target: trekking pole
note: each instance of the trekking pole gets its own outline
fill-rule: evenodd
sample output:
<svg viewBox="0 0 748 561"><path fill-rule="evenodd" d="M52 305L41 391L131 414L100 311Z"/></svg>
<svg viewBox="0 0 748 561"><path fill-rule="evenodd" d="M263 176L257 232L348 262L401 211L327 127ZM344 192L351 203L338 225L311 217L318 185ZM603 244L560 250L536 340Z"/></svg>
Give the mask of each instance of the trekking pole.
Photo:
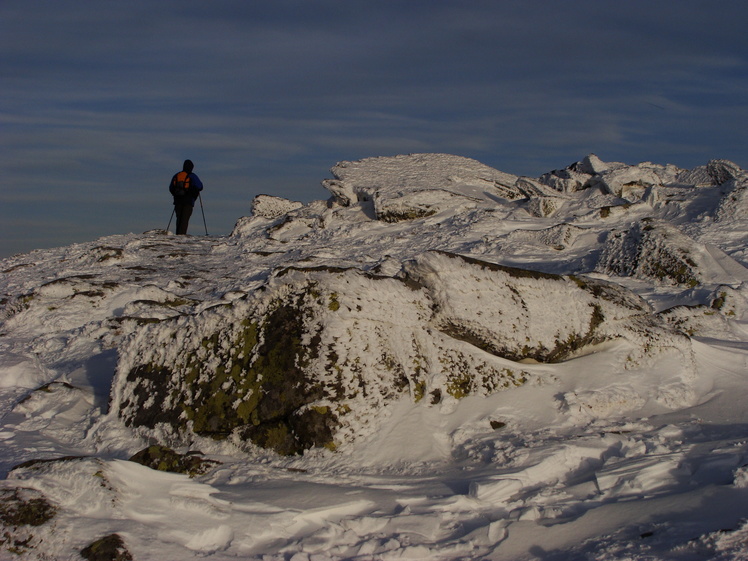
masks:
<svg viewBox="0 0 748 561"><path fill-rule="evenodd" d="M205 235L208 236L207 222L206 224L204 209L201 194L198 192L201 208L204 223L205 229Z"/></svg>
<svg viewBox="0 0 748 561"><path fill-rule="evenodd" d="M166 231L168 232L170 225L175 213L175 209L174 208L170 218L169 223L168 223Z"/></svg>

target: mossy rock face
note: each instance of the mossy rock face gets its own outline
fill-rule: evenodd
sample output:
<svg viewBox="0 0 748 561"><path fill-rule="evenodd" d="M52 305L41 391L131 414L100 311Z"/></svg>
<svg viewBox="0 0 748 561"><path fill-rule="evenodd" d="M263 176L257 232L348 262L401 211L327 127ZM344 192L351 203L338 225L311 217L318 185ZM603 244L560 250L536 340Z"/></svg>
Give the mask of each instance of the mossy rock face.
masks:
<svg viewBox="0 0 748 561"><path fill-rule="evenodd" d="M144 327L122 347L112 395L112 410L145 437L154 428L185 447L196 435L249 442L284 455L299 454L311 448L333 449L357 437L359 429L387 405L404 396L434 404L442 400L490 394L520 386L535 374L505 360L549 362L570 359L594 344L623 337L647 345L642 352L650 352L652 336L662 349L687 343L675 340L640 297L620 287L590 278L564 276L506 267L454 254L427 252L403 264L403 271L395 278L336 268L288 268L276 271L268 281L245 299Z"/></svg>
<svg viewBox="0 0 748 561"><path fill-rule="evenodd" d="M16 488L12 489L0 489L0 520L4 525L16 527L25 525L32 526L40 526L55 517L57 510L41 493L28 489Z"/></svg>
<svg viewBox="0 0 748 561"><path fill-rule="evenodd" d="M173 374L171 370L165 366L156 366L149 364L143 364L133 369L127 376L127 380L133 383L133 394L132 398L135 415L126 423L131 426L147 426L154 427L160 423L174 424L179 422L179 411L163 407L169 396L169 388L165 382L171 378Z"/></svg>
<svg viewBox="0 0 748 561"><path fill-rule="evenodd" d="M678 285L692 288L701 284L702 268L706 263L697 263L698 256L702 251L701 246L671 225L646 218L629 230L612 233L606 242L596 269L600 272L622 276L631 276L639 278L653 279L663 284Z"/></svg>
<svg viewBox="0 0 748 561"><path fill-rule="evenodd" d="M318 355L314 344L301 344L304 336L305 299L312 296L308 286L303 291L272 303L267 311L257 320L246 318L232 329L203 336L197 345L183 353L175 365L147 363L134 366L125 377L131 391L119 408L128 411L124 421L130 426L153 428L160 424L170 425L176 432L188 428L196 434L221 439L235 433L259 446L272 449L281 454L298 454L313 446L329 447L336 418L330 410L325 415L311 414L304 408L325 396L321 387L304 372L303 365Z"/></svg>
<svg viewBox="0 0 748 561"><path fill-rule="evenodd" d="M194 477L206 473L219 464L219 462L203 458L201 452L192 452L185 454L180 454L169 448L158 445L153 445L133 455L129 460L159 471L163 471L184 474Z"/></svg>
<svg viewBox="0 0 748 561"><path fill-rule="evenodd" d="M394 210L390 209L383 211L377 213L377 218L384 222L391 223L395 223L403 221L410 221L435 215L436 214L436 210L430 208L412 207L404 210Z"/></svg>
<svg viewBox="0 0 748 561"><path fill-rule="evenodd" d="M112 534L95 541L81 551L81 556L88 561L133 561L133 557L127 549L123 539L117 534Z"/></svg>
<svg viewBox="0 0 748 561"><path fill-rule="evenodd" d="M333 449L333 432L330 420L331 416L329 411L320 412L311 409L306 411L296 412L284 418L273 421L265 422L259 425L246 427L242 432L242 436L261 447L271 449L283 455L290 455L299 453L308 447L309 442L315 446Z"/></svg>
<svg viewBox="0 0 748 561"><path fill-rule="evenodd" d="M34 528L44 525L55 517L58 509L50 503L43 494L36 490L23 488L5 488L0 490L0 547L10 553L20 556L38 545L39 539L34 536Z"/></svg>
<svg viewBox="0 0 748 561"><path fill-rule="evenodd" d="M186 417L193 422L193 431L198 434L219 437L227 435L238 429L243 437L262 447L272 449L281 454L297 454L310 447L326 445L331 438L331 430L304 431L306 414L302 412L305 405L312 403L323 396L321 388L310 380L302 368L303 363L314 349L302 346L304 310L300 298L277 306L260 325L250 322L226 352L216 345L212 351L224 358L211 381L198 381L193 402L184 406ZM326 423L335 422L331 415L325 415Z"/></svg>

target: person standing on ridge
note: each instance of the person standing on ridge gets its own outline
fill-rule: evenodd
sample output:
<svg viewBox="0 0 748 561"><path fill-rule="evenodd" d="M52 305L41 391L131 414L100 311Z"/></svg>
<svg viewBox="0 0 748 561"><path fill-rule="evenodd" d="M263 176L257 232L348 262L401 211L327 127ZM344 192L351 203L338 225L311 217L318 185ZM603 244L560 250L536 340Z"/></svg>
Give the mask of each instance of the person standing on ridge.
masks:
<svg viewBox="0 0 748 561"><path fill-rule="evenodd" d="M184 161L182 171L174 175L170 183L169 190L173 196L174 202L174 210L176 217L176 234L181 235L186 235L190 218L193 212L194 204L203 188L203 184L197 175L193 173L194 165L192 161L188 159Z"/></svg>

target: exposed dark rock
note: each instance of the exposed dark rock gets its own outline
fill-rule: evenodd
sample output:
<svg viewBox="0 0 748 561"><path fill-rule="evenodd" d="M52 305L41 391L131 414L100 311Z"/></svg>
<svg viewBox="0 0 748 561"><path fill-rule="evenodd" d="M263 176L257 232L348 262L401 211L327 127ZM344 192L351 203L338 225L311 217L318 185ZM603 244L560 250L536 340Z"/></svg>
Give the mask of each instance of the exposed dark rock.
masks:
<svg viewBox="0 0 748 561"><path fill-rule="evenodd" d="M726 182L739 177L743 174L743 170L736 164L728 160L720 159L713 160L710 160L707 165L707 171L712 180L715 185L720 185Z"/></svg>
<svg viewBox="0 0 748 561"><path fill-rule="evenodd" d="M399 210L390 209L382 211L377 214L378 219L384 222L392 223L429 217L435 214L438 211L425 205L421 206L416 206L403 210L397 209Z"/></svg>
<svg viewBox="0 0 748 561"><path fill-rule="evenodd" d="M35 537L34 529L45 524L53 519L57 513L57 508L49 502L45 496L37 490L18 487L0 489L0 557L6 559L2 555L2 550L15 555L21 555L36 548L39 544L39 538Z"/></svg>
<svg viewBox="0 0 748 561"><path fill-rule="evenodd" d="M127 376L127 380L133 383L133 399L139 405L134 409L135 414L125 421L129 426L147 426L154 427L160 423L172 424L180 412L163 408L162 405L169 395L168 388L163 382L172 376L171 370L165 366L154 367L150 364L143 364L133 369Z"/></svg>
<svg viewBox="0 0 748 561"><path fill-rule="evenodd" d="M305 406L323 397L321 388L307 376L301 365L316 353L314 346L302 346L304 309L303 293L275 305L261 321L246 320L227 346L218 333L202 339L198 348L187 352L183 365L167 367L149 363L137 366L128 373L127 380L132 386L132 394L120 407L131 412L125 418L130 426L154 427L162 422L178 430L188 421L196 434L223 439L239 428L242 436L263 447L271 448L282 454L295 454L313 446L324 446L330 443L330 428L336 417L328 410L320 417L305 411ZM219 366L212 372L204 371L202 356L219 358ZM175 392L190 397L174 402L171 398ZM168 403L174 403L173 407L164 407Z"/></svg>
<svg viewBox="0 0 748 561"><path fill-rule="evenodd" d="M33 469L38 467L55 463L80 461L90 459L86 456L64 456L59 458L39 459L32 459L17 465L12 468L11 471L23 469Z"/></svg>
<svg viewBox="0 0 748 561"><path fill-rule="evenodd" d="M133 561L133 557L126 547L123 538L117 534L111 534L95 541L85 548L80 552L81 556L88 561Z"/></svg>
<svg viewBox="0 0 748 561"><path fill-rule="evenodd" d="M0 489L0 522L6 526L15 527L27 525L32 526L39 526L49 521L56 515L57 509L39 492L31 489L15 488L9 489Z"/></svg>
<svg viewBox="0 0 748 561"><path fill-rule="evenodd" d="M180 454L169 448L158 445L154 445L142 450L131 457L129 461L135 462L155 470L177 473L186 474L192 477L204 474L220 463L214 460L205 459L200 452L189 452L186 454Z"/></svg>
<svg viewBox="0 0 748 561"><path fill-rule="evenodd" d="M698 257L695 249L697 244L674 227L662 222L651 220L643 220L628 230L615 232L610 235L601 253L597 268L598 271L620 276L630 276L653 279L668 284L683 285L693 287L701 283L699 266L696 261Z"/></svg>

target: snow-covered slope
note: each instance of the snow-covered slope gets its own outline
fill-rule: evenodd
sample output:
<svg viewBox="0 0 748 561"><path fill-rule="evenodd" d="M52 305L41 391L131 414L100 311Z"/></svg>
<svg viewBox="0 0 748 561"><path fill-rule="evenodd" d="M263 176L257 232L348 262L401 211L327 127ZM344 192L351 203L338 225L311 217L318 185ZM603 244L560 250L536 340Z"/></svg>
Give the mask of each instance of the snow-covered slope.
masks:
<svg viewBox="0 0 748 561"><path fill-rule="evenodd" d="M748 330L746 174L733 163L716 159L692 171L670 165L609 163L593 155L537 178L520 178L455 155L418 154L339 163L325 182L331 200L303 204L262 194L228 237L179 237L160 231L109 237L84 244L20 255L0 262L0 470L0 558L94 559L94 550L120 550L121 559L398 559L748 559L748 411Z"/></svg>

